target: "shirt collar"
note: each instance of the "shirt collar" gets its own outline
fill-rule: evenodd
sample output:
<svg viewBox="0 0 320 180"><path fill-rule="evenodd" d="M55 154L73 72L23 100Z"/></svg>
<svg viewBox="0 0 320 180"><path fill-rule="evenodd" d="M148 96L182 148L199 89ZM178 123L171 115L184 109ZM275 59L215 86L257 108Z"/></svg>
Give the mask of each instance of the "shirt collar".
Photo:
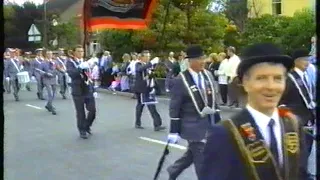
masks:
<svg viewBox="0 0 320 180"><path fill-rule="evenodd" d="M298 74L300 77L304 77L304 72L301 70L295 67L294 69Z"/></svg>
<svg viewBox="0 0 320 180"><path fill-rule="evenodd" d="M276 108L275 109L271 117L268 116L256 110L249 105L246 106L246 107L249 112L253 117L254 120L259 127L263 128L267 128L269 123L271 119L275 119L274 120L276 124L277 125L281 124L280 123L279 120L279 116L278 112Z"/></svg>

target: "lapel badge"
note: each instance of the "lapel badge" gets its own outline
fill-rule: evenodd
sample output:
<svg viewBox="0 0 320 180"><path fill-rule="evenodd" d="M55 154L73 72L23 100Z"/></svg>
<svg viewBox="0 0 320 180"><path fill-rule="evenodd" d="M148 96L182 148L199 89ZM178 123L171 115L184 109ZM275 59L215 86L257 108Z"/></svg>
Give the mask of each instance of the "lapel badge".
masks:
<svg viewBox="0 0 320 180"><path fill-rule="evenodd" d="M210 96L212 93L212 92L210 88L207 88L207 92Z"/></svg>
<svg viewBox="0 0 320 180"><path fill-rule="evenodd" d="M255 141L256 139L256 135L254 131L254 129L250 123L246 123L246 124L241 125L242 133L243 131L244 136L250 140L251 141Z"/></svg>

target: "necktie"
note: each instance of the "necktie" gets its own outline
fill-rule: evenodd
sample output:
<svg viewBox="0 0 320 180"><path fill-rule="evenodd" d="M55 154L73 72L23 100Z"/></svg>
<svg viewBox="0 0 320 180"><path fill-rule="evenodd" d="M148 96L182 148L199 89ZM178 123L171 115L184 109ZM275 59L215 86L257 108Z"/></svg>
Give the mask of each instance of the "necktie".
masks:
<svg viewBox="0 0 320 180"><path fill-rule="evenodd" d="M273 119L272 118L268 124L269 129L270 141L270 147L271 153L272 153L277 164L279 165L279 158L277 146L277 140L275 136L274 130L273 126L274 128L275 120Z"/></svg>
<svg viewBox="0 0 320 180"><path fill-rule="evenodd" d="M202 80L201 73L198 73L198 88L202 91L203 91Z"/></svg>

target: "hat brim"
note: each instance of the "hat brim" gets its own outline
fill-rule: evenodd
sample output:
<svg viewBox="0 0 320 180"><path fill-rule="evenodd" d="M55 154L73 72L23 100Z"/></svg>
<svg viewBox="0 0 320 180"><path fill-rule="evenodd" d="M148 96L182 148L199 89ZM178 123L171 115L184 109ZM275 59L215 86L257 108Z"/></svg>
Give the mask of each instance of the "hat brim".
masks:
<svg viewBox="0 0 320 180"><path fill-rule="evenodd" d="M195 55L193 56L186 56L185 58L189 59L202 58L206 56L204 55Z"/></svg>
<svg viewBox="0 0 320 180"><path fill-rule="evenodd" d="M271 63L282 64L287 70L288 71L292 69L294 64L293 60L290 56L284 55L275 55L273 56L259 56L248 58L244 60L241 61L239 65L237 70L237 74L240 79L241 80L244 74L253 66L260 63L270 62Z"/></svg>

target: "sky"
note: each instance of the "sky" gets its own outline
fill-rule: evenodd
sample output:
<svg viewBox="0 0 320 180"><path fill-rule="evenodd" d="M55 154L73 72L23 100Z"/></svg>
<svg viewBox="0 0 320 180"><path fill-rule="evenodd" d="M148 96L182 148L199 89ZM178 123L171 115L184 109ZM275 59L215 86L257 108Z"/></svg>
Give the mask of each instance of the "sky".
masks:
<svg viewBox="0 0 320 180"><path fill-rule="evenodd" d="M10 2L14 2L20 5L21 5L26 2L28 2L26 1L32 2L38 5L38 4L42 4L43 2L43 0L6 0L4 1Z"/></svg>

